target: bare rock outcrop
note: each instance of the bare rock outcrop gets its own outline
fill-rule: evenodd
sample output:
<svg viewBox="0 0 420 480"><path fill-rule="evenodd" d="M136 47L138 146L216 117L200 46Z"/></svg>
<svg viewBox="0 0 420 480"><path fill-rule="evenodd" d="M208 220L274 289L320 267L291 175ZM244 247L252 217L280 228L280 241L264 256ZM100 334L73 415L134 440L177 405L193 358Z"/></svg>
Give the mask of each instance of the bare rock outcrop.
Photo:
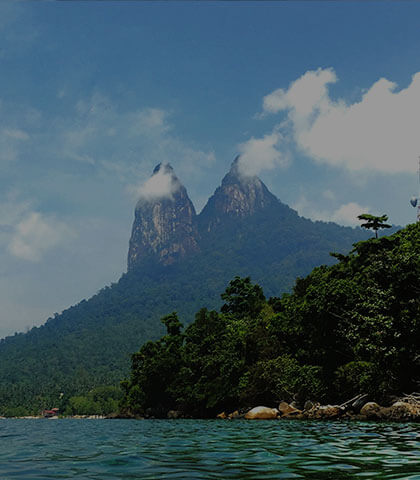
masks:
<svg viewBox="0 0 420 480"><path fill-rule="evenodd" d="M281 417L287 418L299 416L302 412L298 409L294 407L286 402L281 402L278 407Z"/></svg>
<svg viewBox="0 0 420 480"><path fill-rule="evenodd" d="M380 415L380 412L382 408L380 405L375 402L368 402L361 408L360 413L360 415L364 416L368 419L378 419Z"/></svg>
<svg viewBox="0 0 420 480"><path fill-rule="evenodd" d="M263 406L259 406L253 408L245 414L244 418L249 420L254 419L275 419L279 416L279 411L275 408L271 408Z"/></svg>
<svg viewBox="0 0 420 480"><path fill-rule="evenodd" d="M169 265L199 250L196 212L184 186L180 182L169 164L159 164L154 169L150 186L142 191L135 210L135 218L129 245L128 262L128 270L132 270L145 261L154 260L163 265Z"/></svg>
<svg viewBox="0 0 420 480"><path fill-rule="evenodd" d="M241 170L239 164L239 156L237 156L233 162L230 170L223 179L221 185L210 198L199 216L199 222L203 232L209 232L233 218L244 218L249 216L268 207L279 205L279 200L270 192L262 181L255 175L251 176L245 175Z"/></svg>

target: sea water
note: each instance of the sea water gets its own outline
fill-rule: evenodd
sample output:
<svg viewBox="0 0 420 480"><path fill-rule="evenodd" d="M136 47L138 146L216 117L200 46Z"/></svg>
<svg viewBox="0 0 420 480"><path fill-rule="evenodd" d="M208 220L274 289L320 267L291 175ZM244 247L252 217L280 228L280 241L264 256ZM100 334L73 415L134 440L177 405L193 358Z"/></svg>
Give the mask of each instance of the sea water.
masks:
<svg viewBox="0 0 420 480"><path fill-rule="evenodd" d="M212 420L143 420L9 419L0 421L0 479L124 479L333 479L393 479L420 480L420 424L388 424L344 422Z"/></svg>

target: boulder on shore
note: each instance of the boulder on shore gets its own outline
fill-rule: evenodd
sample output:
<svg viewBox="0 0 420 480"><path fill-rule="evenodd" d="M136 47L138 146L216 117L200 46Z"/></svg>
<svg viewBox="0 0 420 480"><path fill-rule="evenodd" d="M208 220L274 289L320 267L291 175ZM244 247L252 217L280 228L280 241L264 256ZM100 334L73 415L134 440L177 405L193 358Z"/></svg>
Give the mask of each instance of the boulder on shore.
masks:
<svg viewBox="0 0 420 480"><path fill-rule="evenodd" d="M246 413L244 417L246 419L275 419L279 416L279 411L275 408L271 408L263 406L257 406L259 407L255 407Z"/></svg>
<svg viewBox="0 0 420 480"><path fill-rule="evenodd" d="M228 418L231 419L236 419L243 418L243 414L242 414L237 410L233 412L228 415Z"/></svg>
<svg viewBox="0 0 420 480"><path fill-rule="evenodd" d="M281 402L278 407L279 412L281 416L286 418L295 416L301 414L301 411L285 402Z"/></svg>
<svg viewBox="0 0 420 480"><path fill-rule="evenodd" d="M420 404L415 404L402 401L398 401L392 405L388 410L387 415L387 419L392 420L402 421L407 420L413 420L420 421Z"/></svg>
<svg viewBox="0 0 420 480"><path fill-rule="evenodd" d="M364 405L360 411L360 414L364 417L369 420L401 421L420 421L420 405L403 401L398 401L389 407L383 407L374 402L369 402Z"/></svg>
<svg viewBox="0 0 420 480"><path fill-rule="evenodd" d="M380 405L375 402L366 402L360 410L360 415L364 416L368 419L376 419L380 418L380 413L381 409Z"/></svg>

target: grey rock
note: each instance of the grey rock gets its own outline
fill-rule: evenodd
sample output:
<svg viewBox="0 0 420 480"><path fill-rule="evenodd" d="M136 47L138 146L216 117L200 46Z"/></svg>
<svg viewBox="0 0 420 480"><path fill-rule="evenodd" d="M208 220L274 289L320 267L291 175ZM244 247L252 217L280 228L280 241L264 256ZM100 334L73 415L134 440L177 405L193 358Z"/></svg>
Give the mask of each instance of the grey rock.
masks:
<svg viewBox="0 0 420 480"><path fill-rule="evenodd" d="M259 407L255 407L245 414L244 418L249 420L254 419L275 419L279 416L279 411L275 408L271 408L263 406L257 406Z"/></svg>

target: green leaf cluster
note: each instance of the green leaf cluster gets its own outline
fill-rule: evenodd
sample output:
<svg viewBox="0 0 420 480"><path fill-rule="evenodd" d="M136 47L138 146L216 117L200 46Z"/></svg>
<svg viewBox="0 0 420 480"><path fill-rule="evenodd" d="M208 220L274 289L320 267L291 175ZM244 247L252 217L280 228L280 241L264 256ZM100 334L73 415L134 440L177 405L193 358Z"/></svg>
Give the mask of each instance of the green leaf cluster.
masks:
<svg viewBox="0 0 420 480"><path fill-rule="evenodd" d="M219 312L202 309L196 314L195 321L183 331L179 329L170 331L157 342L149 342L133 355L131 377L122 384L125 394L120 408L126 413L165 416L168 409L178 410L194 417L205 417L214 415L218 411L235 409L239 406L249 406L256 402L271 403L280 397L290 401L298 396L323 396L319 367L299 364L287 347L283 345L283 329L278 314L264 297L261 287L252 284L249 277L245 278L235 277L221 296L225 302ZM167 327L174 323L179 325L176 314L172 312L169 323L166 316L163 320Z"/></svg>

